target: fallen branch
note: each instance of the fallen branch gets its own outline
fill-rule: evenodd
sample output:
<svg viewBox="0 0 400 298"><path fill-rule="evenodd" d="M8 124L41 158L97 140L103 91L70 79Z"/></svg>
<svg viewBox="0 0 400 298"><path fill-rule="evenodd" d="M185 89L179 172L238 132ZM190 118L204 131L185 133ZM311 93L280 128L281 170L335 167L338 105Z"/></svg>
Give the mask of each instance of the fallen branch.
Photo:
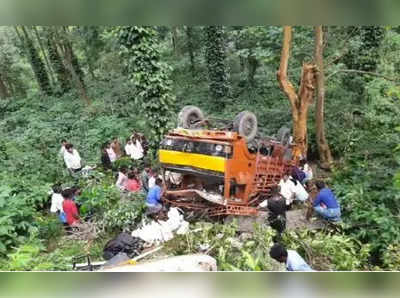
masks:
<svg viewBox="0 0 400 298"><path fill-rule="evenodd" d="M332 73L325 78L328 79L333 76L340 72L349 73L353 73L364 74L379 77L383 78L387 80L395 82L399 82L400 80L400 79L393 78L377 73L365 71L350 69L346 69L342 70L338 70Z"/></svg>

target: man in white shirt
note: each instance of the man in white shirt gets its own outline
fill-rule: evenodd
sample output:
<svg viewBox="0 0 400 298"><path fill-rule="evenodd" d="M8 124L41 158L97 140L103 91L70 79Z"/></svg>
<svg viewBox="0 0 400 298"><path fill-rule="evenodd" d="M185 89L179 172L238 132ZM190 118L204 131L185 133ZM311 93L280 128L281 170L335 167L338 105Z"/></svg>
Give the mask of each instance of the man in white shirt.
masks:
<svg viewBox="0 0 400 298"><path fill-rule="evenodd" d="M133 159L137 160L142 158L143 156L143 149L139 141L137 140L131 141L133 140L127 139L127 143L125 147L125 151L127 155L128 155Z"/></svg>
<svg viewBox="0 0 400 298"><path fill-rule="evenodd" d="M62 195L61 194L62 189L61 188L59 185L54 185L51 192L52 194L51 199L51 203L50 212L52 213L63 212L62 204L64 199Z"/></svg>
<svg viewBox="0 0 400 298"><path fill-rule="evenodd" d="M286 172L281 180L280 179L279 185L281 189L280 194L284 197L286 201L286 205L290 205L293 201L295 198L296 194L296 189L295 184L291 181L290 177Z"/></svg>
<svg viewBox="0 0 400 298"><path fill-rule="evenodd" d="M285 263L287 271L313 271L312 269L305 261L296 251L292 250L287 250L281 244L277 243L272 246L270 250L270 257L281 263Z"/></svg>
<svg viewBox="0 0 400 298"><path fill-rule="evenodd" d="M78 152L74 149L72 144L66 144L65 147L66 150L64 156L64 160L66 165L69 170L75 173L76 172L80 171L82 168L81 162L81 158Z"/></svg>
<svg viewBox="0 0 400 298"><path fill-rule="evenodd" d="M156 180L157 176L157 171L153 169L152 169L150 173L150 175L148 183L148 188L150 189L154 187L155 185Z"/></svg>

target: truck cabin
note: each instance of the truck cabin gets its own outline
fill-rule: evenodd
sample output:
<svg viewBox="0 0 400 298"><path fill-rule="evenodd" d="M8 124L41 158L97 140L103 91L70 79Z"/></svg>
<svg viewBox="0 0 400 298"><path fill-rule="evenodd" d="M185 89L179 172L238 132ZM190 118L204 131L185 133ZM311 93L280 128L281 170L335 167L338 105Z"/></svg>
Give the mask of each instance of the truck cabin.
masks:
<svg viewBox="0 0 400 298"><path fill-rule="evenodd" d="M276 141L265 141L253 152L249 151L246 140L235 132L181 129L176 129L165 137L160 146L159 156L166 180L167 195L180 196L199 195L209 200L206 196L213 195L216 203L244 205L248 204L250 198L260 189L255 182L259 175L258 171L269 171L265 167L271 161L280 162L281 168L271 167L273 173L264 179L271 177L276 179L280 178L283 172L283 156L286 149Z"/></svg>

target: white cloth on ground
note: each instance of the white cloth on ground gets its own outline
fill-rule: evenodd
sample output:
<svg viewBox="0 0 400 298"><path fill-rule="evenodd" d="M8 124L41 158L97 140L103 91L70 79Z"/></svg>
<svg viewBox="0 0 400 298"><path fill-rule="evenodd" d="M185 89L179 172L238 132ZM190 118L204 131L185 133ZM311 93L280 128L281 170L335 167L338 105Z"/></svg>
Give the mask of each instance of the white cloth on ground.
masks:
<svg viewBox="0 0 400 298"><path fill-rule="evenodd" d="M81 167L81 158L79 154L76 149L73 149L72 153L65 151L64 158L65 163L68 169L80 169Z"/></svg>
<svg viewBox="0 0 400 298"><path fill-rule="evenodd" d="M164 242L169 240L173 238L173 233L175 230L177 234L186 234L189 228L189 223L184 220L182 215L179 212L177 208L170 208L167 221L153 221L146 225L132 232L132 236L140 238L146 242L151 244L156 243Z"/></svg>

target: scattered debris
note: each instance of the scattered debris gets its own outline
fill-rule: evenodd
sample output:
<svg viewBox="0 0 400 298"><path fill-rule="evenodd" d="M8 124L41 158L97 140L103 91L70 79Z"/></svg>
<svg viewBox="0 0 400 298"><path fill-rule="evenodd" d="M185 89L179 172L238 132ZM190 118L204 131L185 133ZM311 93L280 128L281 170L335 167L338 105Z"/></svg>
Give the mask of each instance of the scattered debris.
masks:
<svg viewBox="0 0 400 298"><path fill-rule="evenodd" d="M207 255L200 255L187 255L171 257L159 260L150 261L145 263L139 264L136 263L135 260L131 260L124 264L110 268L105 268L100 271L107 272L198 272L217 271L217 265L215 259Z"/></svg>
<svg viewBox="0 0 400 298"><path fill-rule="evenodd" d="M120 253L125 253L130 258L134 257L138 255L142 252L144 245L144 241L137 237L132 237L130 234L123 232L113 239L107 242L103 251L103 257L105 260L109 260Z"/></svg>
<svg viewBox="0 0 400 298"><path fill-rule="evenodd" d="M168 221L153 221L146 225L132 232L132 237L137 237L143 240L149 244L156 244L170 240L174 237L173 233L174 231L178 234L184 234L188 232L189 228L189 223L184 220L182 215L178 210L178 208L171 208L168 212Z"/></svg>

